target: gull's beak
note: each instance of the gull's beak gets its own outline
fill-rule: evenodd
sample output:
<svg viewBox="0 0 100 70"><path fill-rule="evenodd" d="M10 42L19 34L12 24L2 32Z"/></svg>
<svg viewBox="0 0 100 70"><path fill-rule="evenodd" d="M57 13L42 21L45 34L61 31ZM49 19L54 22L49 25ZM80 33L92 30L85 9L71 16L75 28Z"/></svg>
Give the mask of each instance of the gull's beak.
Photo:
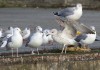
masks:
<svg viewBox="0 0 100 70"><path fill-rule="evenodd" d="M20 30L19 32L21 35L23 31Z"/></svg>
<svg viewBox="0 0 100 70"><path fill-rule="evenodd" d="M43 31L40 32L43 33Z"/></svg>
<svg viewBox="0 0 100 70"><path fill-rule="evenodd" d="M82 32L78 31L77 30L76 35L80 35L81 33Z"/></svg>

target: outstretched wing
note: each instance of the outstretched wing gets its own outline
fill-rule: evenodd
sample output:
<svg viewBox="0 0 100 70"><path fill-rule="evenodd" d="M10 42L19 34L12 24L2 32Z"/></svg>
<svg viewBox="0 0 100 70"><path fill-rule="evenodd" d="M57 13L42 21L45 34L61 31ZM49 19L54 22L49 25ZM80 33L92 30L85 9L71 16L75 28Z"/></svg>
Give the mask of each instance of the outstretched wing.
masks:
<svg viewBox="0 0 100 70"><path fill-rule="evenodd" d="M57 22L60 24L62 24L60 25L64 27L64 30L61 32L66 33L67 36L71 37L71 38L76 36L76 32L77 32L76 28L73 26L74 25L69 22L63 21L62 19L58 18L57 17Z"/></svg>

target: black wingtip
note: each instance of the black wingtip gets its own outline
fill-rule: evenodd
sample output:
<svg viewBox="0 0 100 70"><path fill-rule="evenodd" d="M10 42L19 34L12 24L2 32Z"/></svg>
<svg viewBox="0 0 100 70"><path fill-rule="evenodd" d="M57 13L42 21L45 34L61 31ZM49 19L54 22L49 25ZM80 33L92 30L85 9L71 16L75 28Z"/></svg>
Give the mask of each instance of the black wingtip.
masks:
<svg viewBox="0 0 100 70"><path fill-rule="evenodd" d="M95 39L95 41L100 41L100 39Z"/></svg>
<svg viewBox="0 0 100 70"><path fill-rule="evenodd" d="M58 15L58 12L53 12L54 15Z"/></svg>

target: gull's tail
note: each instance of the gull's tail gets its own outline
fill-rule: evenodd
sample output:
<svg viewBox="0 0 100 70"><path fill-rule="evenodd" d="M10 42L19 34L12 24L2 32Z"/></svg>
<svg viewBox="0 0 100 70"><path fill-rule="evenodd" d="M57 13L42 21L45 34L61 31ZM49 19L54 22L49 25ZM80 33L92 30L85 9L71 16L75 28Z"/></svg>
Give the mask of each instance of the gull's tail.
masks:
<svg viewBox="0 0 100 70"><path fill-rule="evenodd" d="M95 39L95 41L100 41L100 39Z"/></svg>
<svg viewBox="0 0 100 70"><path fill-rule="evenodd" d="M100 36L96 35L96 37L95 41L100 41Z"/></svg>
<svg viewBox="0 0 100 70"><path fill-rule="evenodd" d="M59 12L53 12L53 14L59 16L58 13Z"/></svg>

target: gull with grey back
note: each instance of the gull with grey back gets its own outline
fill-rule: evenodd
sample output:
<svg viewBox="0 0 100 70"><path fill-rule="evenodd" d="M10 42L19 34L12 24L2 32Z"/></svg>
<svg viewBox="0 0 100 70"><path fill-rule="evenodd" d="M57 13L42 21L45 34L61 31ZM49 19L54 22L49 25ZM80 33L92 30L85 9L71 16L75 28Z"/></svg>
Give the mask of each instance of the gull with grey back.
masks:
<svg viewBox="0 0 100 70"><path fill-rule="evenodd" d="M20 35L21 29L17 27L13 29L13 35L7 38L7 36L3 41L3 45L2 43L1 47L6 47L7 51L8 50L12 49L12 58L13 56L13 49L17 49L17 58L18 56L18 48L22 47L23 41L21 34Z"/></svg>
<svg viewBox="0 0 100 70"><path fill-rule="evenodd" d="M79 3L75 6L77 7L72 7L66 8L60 11L54 13L54 15L55 15L61 18L66 18L68 20L79 20L82 15L82 4Z"/></svg>

